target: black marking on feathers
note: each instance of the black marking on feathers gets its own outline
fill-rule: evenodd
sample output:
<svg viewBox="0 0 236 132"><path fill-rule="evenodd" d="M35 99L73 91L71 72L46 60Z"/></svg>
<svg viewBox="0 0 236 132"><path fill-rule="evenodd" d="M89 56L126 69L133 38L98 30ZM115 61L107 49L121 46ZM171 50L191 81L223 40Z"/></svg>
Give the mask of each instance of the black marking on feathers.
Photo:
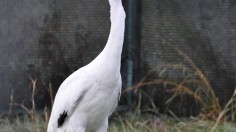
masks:
<svg viewBox="0 0 236 132"><path fill-rule="evenodd" d="M57 121L58 125L58 128L63 126L63 125L65 121L67 117L68 119L68 111L65 111L61 114L60 115ZM87 90L83 90L85 91L82 91L81 95L76 99L74 103L71 107L71 114L70 114L71 116L74 111L76 106L77 107L84 96Z"/></svg>
<svg viewBox="0 0 236 132"><path fill-rule="evenodd" d="M65 121L66 117L68 116L66 111L65 111L61 114L60 115L60 116L57 121L58 125L58 128L62 126Z"/></svg>

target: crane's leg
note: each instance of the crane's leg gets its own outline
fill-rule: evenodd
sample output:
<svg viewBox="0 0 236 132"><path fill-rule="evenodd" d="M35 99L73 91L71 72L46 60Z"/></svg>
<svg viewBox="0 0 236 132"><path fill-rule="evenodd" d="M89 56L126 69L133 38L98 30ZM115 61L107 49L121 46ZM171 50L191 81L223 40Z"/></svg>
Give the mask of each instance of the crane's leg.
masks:
<svg viewBox="0 0 236 132"><path fill-rule="evenodd" d="M64 129L57 132L86 132L86 128L81 126L72 126L68 127L67 129Z"/></svg>
<svg viewBox="0 0 236 132"><path fill-rule="evenodd" d="M106 118L103 124L104 125L102 125L95 131L98 132L107 132L108 126L108 118Z"/></svg>
<svg viewBox="0 0 236 132"><path fill-rule="evenodd" d="M79 127L75 130L74 130L70 132L85 132L86 131L84 127Z"/></svg>
<svg viewBox="0 0 236 132"><path fill-rule="evenodd" d="M57 130L57 132L85 132L86 131L84 127L79 127L75 128L61 129Z"/></svg>

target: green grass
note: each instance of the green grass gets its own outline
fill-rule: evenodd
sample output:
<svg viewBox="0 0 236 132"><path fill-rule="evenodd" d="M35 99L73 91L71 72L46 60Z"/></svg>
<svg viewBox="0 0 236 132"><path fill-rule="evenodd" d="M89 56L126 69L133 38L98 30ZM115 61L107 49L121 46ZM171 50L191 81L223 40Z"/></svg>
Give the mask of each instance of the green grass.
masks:
<svg viewBox="0 0 236 132"><path fill-rule="evenodd" d="M215 122L209 121L199 120L201 119L186 118L177 120L169 117L159 117L148 115L150 116L145 116L139 117L141 116L122 117L116 118L112 120L109 127L109 131L112 132L209 132L213 126L214 126ZM231 123L227 122L223 122L219 124L215 130L217 132L235 132L236 130L236 124Z"/></svg>
<svg viewBox="0 0 236 132"><path fill-rule="evenodd" d="M35 121L32 121L28 116L24 116L24 117L9 118L1 119L0 122L0 132L46 132L46 128L47 124L42 118L38 117L37 117Z"/></svg>
<svg viewBox="0 0 236 132"><path fill-rule="evenodd" d="M136 116L138 115L128 116L121 116L117 114L114 114L109 123L109 127L108 131L111 132L191 132L209 132L213 126L214 126L215 122L202 120L193 118L186 118L177 120L166 116L161 116L161 117L150 115ZM3 119L0 120L0 132L45 132L47 124L44 120L44 119L38 116L37 117L35 122L32 121L30 117L25 116L23 117L19 117L12 119L7 118ZM236 124L235 124L228 122L221 122L217 127L215 131L218 132L232 132L236 131Z"/></svg>

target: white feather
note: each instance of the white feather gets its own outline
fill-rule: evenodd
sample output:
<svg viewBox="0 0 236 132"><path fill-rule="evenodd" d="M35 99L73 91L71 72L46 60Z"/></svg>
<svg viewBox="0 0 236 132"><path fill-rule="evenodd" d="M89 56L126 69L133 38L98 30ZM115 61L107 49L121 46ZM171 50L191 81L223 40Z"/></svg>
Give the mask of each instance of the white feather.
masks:
<svg viewBox="0 0 236 132"><path fill-rule="evenodd" d="M122 5L121 0L109 0L111 8L111 18L110 16L111 23L111 27L109 37L106 45L103 51L89 64L83 67L76 71L67 78L61 85L56 95L53 106L48 126L48 132L91 132L106 132L108 125L108 118L115 109L117 105L119 96L121 89L121 78L120 71L121 55L124 37L125 21L125 13ZM58 123L59 118L65 120L61 120L62 124ZM66 118L60 118L60 116L64 117Z"/></svg>

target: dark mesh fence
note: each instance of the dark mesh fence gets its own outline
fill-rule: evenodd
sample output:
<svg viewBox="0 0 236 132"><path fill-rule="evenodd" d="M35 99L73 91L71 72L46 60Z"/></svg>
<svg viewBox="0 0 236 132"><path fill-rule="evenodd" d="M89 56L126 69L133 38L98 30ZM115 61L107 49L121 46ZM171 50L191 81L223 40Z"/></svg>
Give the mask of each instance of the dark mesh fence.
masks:
<svg viewBox="0 0 236 132"><path fill-rule="evenodd" d="M29 100L30 92L30 78L37 78L37 100L38 108L43 108L46 104L50 104L47 88L52 84L54 94L62 81L72 72L90 62L103 48L108 37L110 24L109 19L109 7L107 1L97 0L72 0L60 1L52 0L48 1L44 0L35 0L13 1L1 0L0 5L0 77L0 110L8 110L12 88L14 92L14 101L20 103L24 100ZM190 1L176 0L134 0L133 27L133 33L132 56L134 63L134 85L138 82L151 71L157 71L147 80L160 79L181 83L186 77L200 79L195 74L196 68L201 71L214 90L222 106L226 103L233 93L236 81L236 15L236 2L233 0L194 0ZM166 101L172 96L173 92L169 92L169 88L164 87L164 81L150 87L158 90L154 92L149 89L147 91L154 99L157 106L162 112L166 110L166 107L178 114L183 115L196 114L198 110L198 105L191 96L177 97L171 101L171 105L166 106ZM122 58L122 65L123 87L126 87L128 45L126 40L125 40ZM197 89L196 83L188 83L188 88ZM127 9L127 1L124 1L125 8ZM125 96L123 96L123 104L125 104ZM134 94L134 101L137 99L136 94ZM166 85L172 88L173 86Z"/></svg>
<svg viewBox="0 0 236 132"><path fill-rule="evenodd" d="M186 57L190 58L203 73L210 84L215 91L216 95L219 99L220 103L224 105L232 95L235 85L235 77L236 65L235 60L236 56L235 39L236 5L234 0L227 0L223 1L219 0L215 1L211 0L207 1L202 0L198 1L196 0L192 1L147 0L142 1L141 28L141 35L140 39L141 43L141 49L142 67L147 67L148 70L153 69L158 69L160 66L169 64L170 65L180 64L189 67L193 67L186 59ZM179 99L174 100L172 105L170 106L172 110L183 115L187 112L196 110L196 109L192 100L185 97L181 104ZM178 76L179 71L172 68L172 73L166 73L165 78L168 80L178 80L178 79L182 80L187 74ZM164 105L165 101L169 97L163 96L160 103ZM178 51L185 54L183 55L179 54ZM164 94L169 95L164 92Z"/></svg>

